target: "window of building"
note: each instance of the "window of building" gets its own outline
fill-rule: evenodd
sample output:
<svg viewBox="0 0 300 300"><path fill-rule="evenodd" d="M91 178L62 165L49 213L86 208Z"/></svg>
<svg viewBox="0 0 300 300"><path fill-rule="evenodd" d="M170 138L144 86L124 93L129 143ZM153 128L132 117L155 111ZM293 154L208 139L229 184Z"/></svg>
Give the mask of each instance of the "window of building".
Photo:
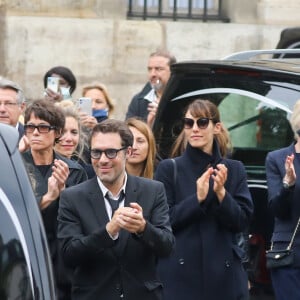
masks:
<svg viewBox="0 0 300 300"><path fill-rule="evenodd" d="M228 18L223 16L221 12L222 4L222 0L128 0L128 10L127 14L128 18L141 18L145 20L147 19L154 18L158 19L161 18L173 19L175 21L181 19L190 19L204 21L204 22L212 20L217 21L229 22Z"/></svg>

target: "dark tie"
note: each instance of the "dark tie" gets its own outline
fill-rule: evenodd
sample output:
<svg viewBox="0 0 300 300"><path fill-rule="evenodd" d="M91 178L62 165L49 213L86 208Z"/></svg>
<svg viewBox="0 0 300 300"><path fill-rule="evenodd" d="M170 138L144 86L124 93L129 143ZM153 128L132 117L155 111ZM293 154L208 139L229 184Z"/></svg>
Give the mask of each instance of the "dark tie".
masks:
<svg viewBox="0 0 300 300"><path fill-rule="evenodd" d="M114 212L119 208L119 205L123 200L125 196L124 192L122 190L120 194L120 195L118 199L119 200L115 200L111 198L110 199L108 192L107 192L105 197L108 201L111 207L112 211L111 217L112 215L113 217Z"/></svg>

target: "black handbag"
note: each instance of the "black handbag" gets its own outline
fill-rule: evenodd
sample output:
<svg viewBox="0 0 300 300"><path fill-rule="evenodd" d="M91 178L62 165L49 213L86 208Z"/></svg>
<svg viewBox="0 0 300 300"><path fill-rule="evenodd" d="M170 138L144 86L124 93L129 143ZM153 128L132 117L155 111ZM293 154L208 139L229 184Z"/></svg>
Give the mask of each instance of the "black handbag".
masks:
<svg viewBox="0 0 300 300"><path fill-rule="evenodd" d="M293 263L293 259L294 259L292 250L284 249L282 250L272 250L266 251L266 265L268 269L282 267L291 266Z"/></svg>
<svg viewBox="0 0 300 300"><path fill-rule="evenodd" d="M273 247L273 242L270 250L266 251L266 265L268 269L283 267L291 266L293 264L294 260L294 254L291 248L292 248L293 242L294 242L294 238L298 229L300 221L300 216L294 231L290 242L287 248L286 249L278 250L274 250Z"/></svg>

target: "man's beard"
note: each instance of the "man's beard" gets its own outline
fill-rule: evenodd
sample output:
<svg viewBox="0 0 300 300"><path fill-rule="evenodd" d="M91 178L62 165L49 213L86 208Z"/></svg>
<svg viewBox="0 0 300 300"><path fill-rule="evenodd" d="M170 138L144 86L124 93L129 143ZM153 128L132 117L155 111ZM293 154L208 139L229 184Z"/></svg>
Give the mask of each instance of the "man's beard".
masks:
<svg viewBox="0 0 300 300"><path fill-rule="evenodd" d="M152 88L156 91L154 92L160 91L162 90L164 86L161 80L157 79L156 83L152 84Z"/></svg>

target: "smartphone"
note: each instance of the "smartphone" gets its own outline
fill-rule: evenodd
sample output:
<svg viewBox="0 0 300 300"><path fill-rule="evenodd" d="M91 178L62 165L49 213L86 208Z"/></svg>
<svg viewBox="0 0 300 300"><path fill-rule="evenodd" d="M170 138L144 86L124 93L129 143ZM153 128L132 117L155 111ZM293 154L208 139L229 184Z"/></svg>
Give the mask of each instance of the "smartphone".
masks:
<svg viewBox="0 0 300 300"><path fill-rule="evenodd" d="M47 80L47 88L52 90L54 92L58 93L59 89L59 78L57 77L48 77Z"/></svg>
<svg viewBox="0 0 300 300"><path fill-rule="evenodd" d="M77 107L80 112L84 112L89 115L92 115L92 99L90 98L84 97L80 97L82 98L77 99Z"/></svg>

